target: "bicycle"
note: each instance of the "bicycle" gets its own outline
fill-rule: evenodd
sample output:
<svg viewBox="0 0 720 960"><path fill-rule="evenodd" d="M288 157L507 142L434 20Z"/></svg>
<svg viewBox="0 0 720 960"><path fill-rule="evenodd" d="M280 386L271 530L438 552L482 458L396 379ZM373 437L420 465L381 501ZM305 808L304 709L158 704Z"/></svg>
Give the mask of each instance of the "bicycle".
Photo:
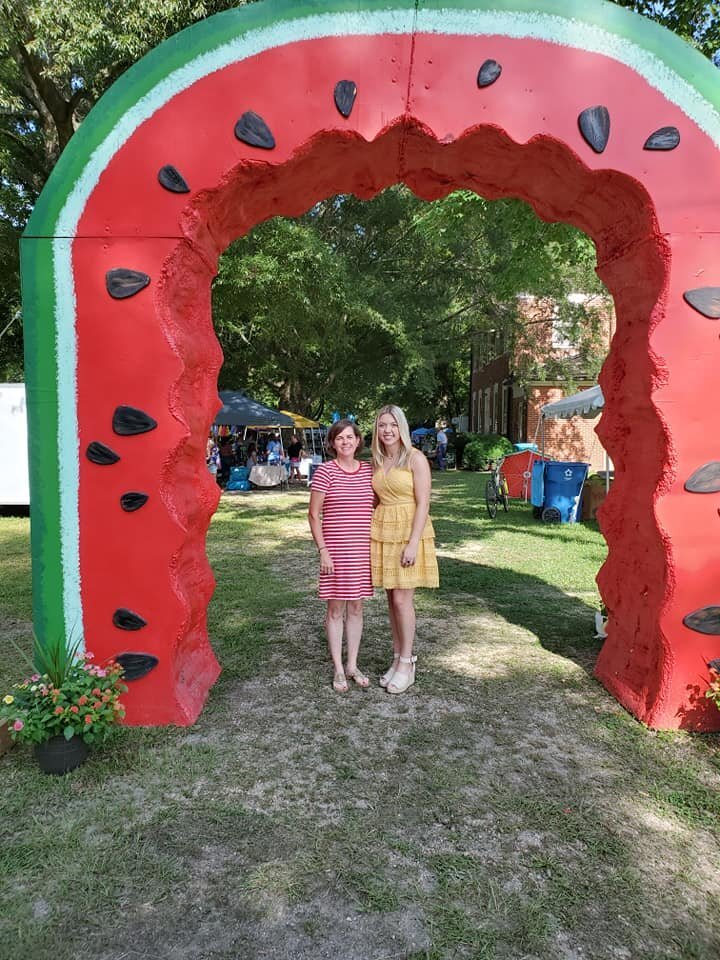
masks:
<svg viewBox="0 0 720 960"><path fill-rule="evenodd" d="M498 511L498 505L502 504L504 511L508 513L509 505L509 490L507 481L501 469L504 457L496 462L490 461L489 463L491 474L486 483L485 493L486 507L490 519L495 519Z"/></svg>

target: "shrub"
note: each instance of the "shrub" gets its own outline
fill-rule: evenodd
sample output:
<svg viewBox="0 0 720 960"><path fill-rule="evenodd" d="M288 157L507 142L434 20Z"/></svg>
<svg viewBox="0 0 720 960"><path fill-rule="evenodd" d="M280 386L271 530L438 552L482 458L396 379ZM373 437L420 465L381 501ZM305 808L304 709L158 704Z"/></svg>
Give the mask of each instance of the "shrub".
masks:
<svg viewBox="0 0 720 960"><path fill-rule="evenodd" d="M507 438L496 434L489 434L485 435L471 435L470 441L464 449L464 464L469 469L478 469L487 465L489 461L499 459L513 452L513 446Z"/></svg>

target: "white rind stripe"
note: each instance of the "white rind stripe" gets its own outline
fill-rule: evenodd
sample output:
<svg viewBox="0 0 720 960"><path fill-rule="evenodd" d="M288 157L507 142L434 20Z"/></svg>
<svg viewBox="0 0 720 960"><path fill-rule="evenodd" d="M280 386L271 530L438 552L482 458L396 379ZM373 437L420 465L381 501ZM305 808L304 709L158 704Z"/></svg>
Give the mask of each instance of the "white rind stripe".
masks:
<svg viewBox="0 0 720 960"><path fill-rule="evenodd" d="M77 349L75 326L76 303L72 271L62 267L71 255L71 239L53 239L54 283L55 301L60 313L65 312L73 318L72 322L58 323L56 327L56 346L58 361L58 446L59 450L58 481L60 496L60 536L63 576L63 607L66 635L71 643L80 641L81 649L85 649L80 586L78 506L79 476L79 445L76 403L62 402L63 398L76 397L77 389L75 360Z"/></svg>

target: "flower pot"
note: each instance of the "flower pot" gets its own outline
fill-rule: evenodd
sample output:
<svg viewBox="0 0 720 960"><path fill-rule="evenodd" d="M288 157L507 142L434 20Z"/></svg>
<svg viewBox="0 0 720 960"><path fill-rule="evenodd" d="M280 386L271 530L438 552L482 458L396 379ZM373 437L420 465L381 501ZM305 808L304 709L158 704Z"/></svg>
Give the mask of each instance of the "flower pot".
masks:
<svg viewBox="0 0 720 960"><path fill-rule="evenodd" d="M79 736L73 736L70 740L66 740L64 736L55 736L35 747L35 755L41 770L46 773L59 775L64 774L80 766L86 760L89 750L88 745Z"/></svg>

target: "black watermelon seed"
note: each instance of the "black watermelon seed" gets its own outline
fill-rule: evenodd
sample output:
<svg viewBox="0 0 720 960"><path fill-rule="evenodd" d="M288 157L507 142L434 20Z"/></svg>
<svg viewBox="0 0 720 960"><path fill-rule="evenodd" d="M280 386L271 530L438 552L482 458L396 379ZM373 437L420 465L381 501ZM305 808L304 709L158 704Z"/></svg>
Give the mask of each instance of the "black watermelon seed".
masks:
<svg viewBox="0 0 720 960"><path fill-rule="evenodd" d="M720 658L717 658L709 661L707 665L709 669L713 670L716 672L720 673Z"/></svg>
<svg viewBox="0 0 720 960"><path fill-rule="evenodd" d="M610 117L606 106L598 105L583 110L578 117L578 123L582 136L595 152L599 154L603 152L608 142L610 131Z"/></svg>
<svg viewBox="0 0 720 960"><path fill-rule="evenodd" d="M123 679L129 681L133 681L141 678L153 670L157 665L159 661L157 657L151 654L135 652L127 652L114 657L115 661L121 665L124 669Z"/></svg>
<svg viewBox="0 0 720 960"><path fill-rule="evenodd" d="M337 108L341 115L346 118L350 116L353 108L357 93L357 88L355 82L348 80L341 80L336 85L334 91L334 100Z"/></svg>
<svg viewBox="0 0 720 960"><path fill-rule="evenodd" d="M684 292L683 296L686 302L697 311L709 319L720 319L720 287L704 287L690 290Z"/></svg>
<svg viewBox="0 0 720 960"><path fill-rule="evenodd" d="M697 610L687 615L683 619L683 623L691 629L697 632L708 635L720 635L720 606L709 606Z"/></svg>
<svg viewBox="0 0 720 960"><path fill-rule="evenodd" d="M269 128L261 116L251 111L247 111L239 119L234 130L236 138L251 146L269 150L275 147L275 140Z"/></svg>
<svg viewBox="0 0 720 960"><path fill-rule="evenodd" d="M488 59L481 65L477 78L477 84L479 88L487 87L495 82L500 76L502 72L502 66L494 60Z"/></svg>
<svg viewBox="0 0 720 960"><path fill-rule="evenodd" d="M123 299L131 297L146 287L150 282L150 277L144 273L124 268L111 269L106 274L106 285L109 295L115 299Z"/></svg>
<svg viewBox="0 0 720 960"><path fill-rule="evenodd" d="M680 142L680 134L677 128L673 126L667 126L658 129L651 134L645 142L643 149L647 150L668 151L676 148Z"/></svg>
<svg viewBox="0 0 720 960"><path fill-rule="evenodd" d="M702 494L720 492L720 461L711 461L698 468L689 478L684 485L685 490L689 492Z"/></svg>
<svg viewBox="0 0 720 960"><path fill-rule="evenodd" d="M125 493L120 497L120 501L122 509L127 512L134 512L143 507L149 498L149 495L142 492L130 491Z"/></svg>
<svg viewBox="0 0 720 960"><path fill-rule="evenodd" d="M113 622L115 626L123 630L130 631L135 631L139 630L145 626L147 622L138 614L126 608L118 608L113 615Z"/></svg>
<svg viewBox="0 0 720 960"><path fill-rule="evenodd" d="M150 415L139 409L129 406L118 406L114 412L112 424L114 432L119 435L126 436L136 435L148 432L157 427L157 423Z"/></svg>
<svg viewBox="0 0 720 960"><path fill-rule="evenodd" d="M158 181L164 188L171 192L182 194L190 192L190 188L184 178L174 166L170 165L164 165L158 172Z"/></svg>
<svg viewBox="0 0 720 960"><path fill-rule="evenodd" d="M86 456L92 462L99 465L110 465L119 461L120 457L114 450L102 443L97 441L92 441L88 446L86 450Z"/></svg>

